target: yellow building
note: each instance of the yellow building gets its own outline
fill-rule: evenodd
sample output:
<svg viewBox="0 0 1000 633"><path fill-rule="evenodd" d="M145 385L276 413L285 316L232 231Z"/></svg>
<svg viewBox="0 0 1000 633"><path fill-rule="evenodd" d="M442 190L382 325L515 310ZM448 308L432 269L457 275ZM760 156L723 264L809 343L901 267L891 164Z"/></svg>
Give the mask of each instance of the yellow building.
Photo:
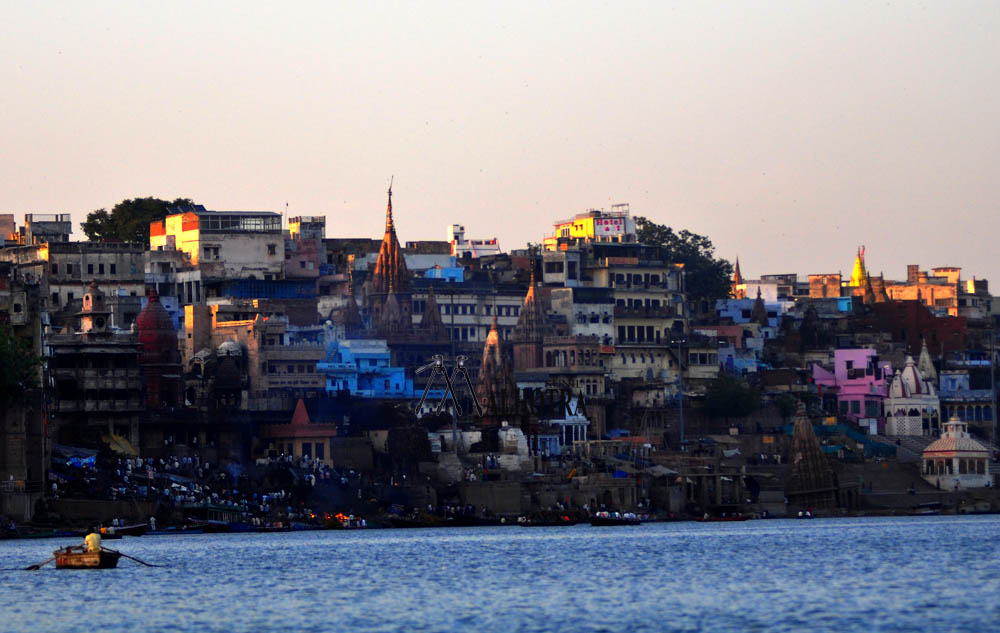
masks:
<svg viewBox="0 0 1000 633"><path fill-rule="evenodd" d="M592 210L578 214L572 218L554 223L554 235L545 238L543 243L545 250L564 250L570 243L595 241L608 242L634 242L636 238L635 222L629 215L628 204L612 205L612 211Z"/></svg>

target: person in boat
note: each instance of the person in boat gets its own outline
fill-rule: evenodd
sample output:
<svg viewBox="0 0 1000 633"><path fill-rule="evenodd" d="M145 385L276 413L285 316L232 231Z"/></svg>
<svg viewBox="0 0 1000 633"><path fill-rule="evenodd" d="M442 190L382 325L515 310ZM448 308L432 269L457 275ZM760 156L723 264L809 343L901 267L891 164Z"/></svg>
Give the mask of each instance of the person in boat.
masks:
<svg viewBox="0 0 1000 633"><path fill-rule="evenodd" d="M88 533L85 538L85 549L89 552L101 552L101 538L97 528L92 526L88 531Z"/></svg>

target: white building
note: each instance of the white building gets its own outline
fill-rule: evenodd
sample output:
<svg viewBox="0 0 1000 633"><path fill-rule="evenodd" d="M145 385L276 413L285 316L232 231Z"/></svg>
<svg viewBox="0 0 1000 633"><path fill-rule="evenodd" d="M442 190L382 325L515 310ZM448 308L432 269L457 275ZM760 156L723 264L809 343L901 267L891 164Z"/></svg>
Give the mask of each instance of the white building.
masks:
<svg viewBox="0 0 1000 633"><path fill-rule="evenodd" d="M465 238L465 226L458 224L452 224L447 227L447 240L451 245L451 253L453 257L461 258L467 255L472 258L476 258L488 255L499 255L501 251L497 238L469 240Z"/></svg>
<svg viewBox="0 0 1000 633"><path fill-rule="evenodd" d="M971 437L967 430L967 423L953 417L945 425L945 433L923 451L923 464L922 475L925 480L943 490L963 489L989 486L991 478L989 471L989 449Z"/></svg>
<svg viewBox="0 0 1000 633"><path fill-rule="evenodd" d="M931 435L940 428L940 402L934 382L922 374L911 356L907 356L905 367L892 377L884 407L886 418L886 434L891 436L914 435Z"/></svg>

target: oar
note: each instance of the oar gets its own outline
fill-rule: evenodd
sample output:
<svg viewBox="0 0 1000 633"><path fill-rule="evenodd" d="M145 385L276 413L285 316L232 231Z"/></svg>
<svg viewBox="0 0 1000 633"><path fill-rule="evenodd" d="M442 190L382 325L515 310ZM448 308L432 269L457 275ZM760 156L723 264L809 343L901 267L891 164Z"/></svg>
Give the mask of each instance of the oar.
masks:
<svg viewBox="0 0 1000 633"><path fill-rule="evenodd" d="M151 564L134 557L130 556L119 551L104 547L102 549L110 552L118 554L123 557L130 559L143 565L151 567L166 567L163 565Z"/></svg>
<svg viewBox="0 0 1000 633"><path fill-rule="evenodd" d="M29 566L24 569L26 570L38 570L43 566L56 559L52 557L41 563Z"/></svg>

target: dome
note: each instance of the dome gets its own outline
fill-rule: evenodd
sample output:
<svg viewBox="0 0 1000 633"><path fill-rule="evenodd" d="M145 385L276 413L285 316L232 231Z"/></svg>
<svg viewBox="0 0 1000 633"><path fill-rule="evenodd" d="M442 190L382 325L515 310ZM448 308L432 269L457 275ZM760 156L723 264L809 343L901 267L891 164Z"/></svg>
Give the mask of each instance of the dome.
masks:
<svg viewBox="0 0 1000 633"><path fill-rule="evenodd" d="M172 363L179 362L178 340L177 333L170 315L160 302L158 295L154 288L150 292L146 307L141 311L136 320L136 325L142 350L142 359L144 363Z"/></svg>
<svg viewBox="0 0 1000 633"><path fill-rule="evenodd" d="M924 455L936 453L957 451L962 452L974 452L988 454L989 449L969 435L965 430L967 423L960 420L956 417L952 417L945 425L946 431L944 435L924 449Z"/></svg>
<svg viewBox="0 0 1000 633"><path fill-rule="evenodd" d="M242 356L242 348L236 341L225 341L218 346L217 351L218 356L222 357L227 356L232 356L237 357Z"/></svg>
<svg viewBox="0 0 1000 633"><path fill-rule="evenodd" d="M908 398L921 395L935 395L935 390L933 384L923 376L912 356L906 356L905 367L893 376L889 391L889 398Z"/></svg>

